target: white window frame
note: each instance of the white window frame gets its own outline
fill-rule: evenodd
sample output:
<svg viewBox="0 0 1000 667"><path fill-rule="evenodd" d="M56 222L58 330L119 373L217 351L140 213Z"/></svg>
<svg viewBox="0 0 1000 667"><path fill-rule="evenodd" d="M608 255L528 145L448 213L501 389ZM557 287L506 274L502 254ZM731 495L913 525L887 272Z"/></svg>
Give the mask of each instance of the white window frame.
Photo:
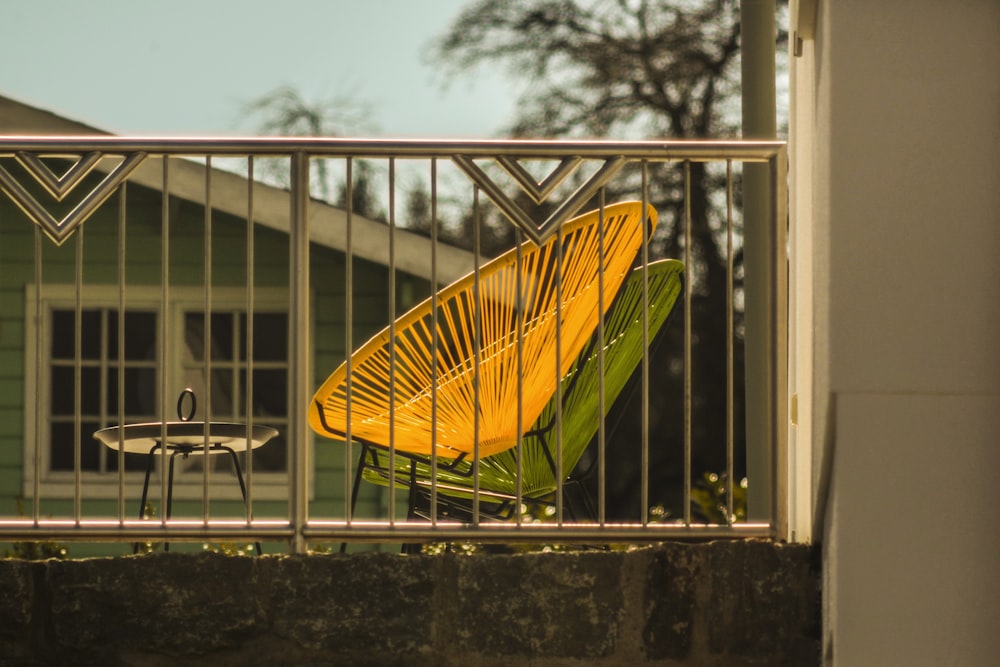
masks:
<svg viewBox="0 0 1000 667"><path fill-rule="evenodd" d="M53 309L74 310L77 304L75 284L43 284L40 298L36 298L35 284L27 284L25 292L25 368L23 496L33 498L35 482L35 451L37 443L48 444L51 440L49 407L45 403L50 395L52 318ZM184 389L184 312L204 311L205 293L202 287L172 286L168 292L168 339L165 353L176 362L161 370L167 373L167 388L177 387L177 395ZM42 498L63 499L75 497L75 473L71 471L51 471L51 450L45 445L41 450L39 494ZM82 496L86 499L113 499L118 497L118 472L81 471ZM272 472L253 469L253 496L255 500L287 500L288 472ZM184 473L183 461L179 458L175 465L173 498L177 501L201 500L203 495L203 475L200 471ZM154 286L137 286L125 288L125 310L152 310L163 318L161 289ZM289 315L288 293L285 288L254 288L253 313L278 312ZM82 308L119 308L119 291L115 285L85 285L82 290ZM238 287L213 287L211 298L213 310L246 312L246 290ZM212 473L211 478L211 500L243 500L235 476ZM138 500L142 491L144 471L125 471L124 476L126 501ZM158 498L161 484L159 459L150 480L149 497ZM175 420L176 397L167 396L167 421ZM156 406L165 404L160 395L161 379L158 373L156 391ZM199 397L198 419L202 418L207 398ZM288 373L291 380L291 355L286 355ZM36 425L35 407L43 411ZM38 323L38 335L32 335L34 322ZM157 370L163 368L162 360L156 359ZM36 386L42 405L36 405ZM41 364L36 368L36 356L40 353ZM41 306L41 313L36 313L36 300ZM286 414L286 423L294 416Z"/></svg>

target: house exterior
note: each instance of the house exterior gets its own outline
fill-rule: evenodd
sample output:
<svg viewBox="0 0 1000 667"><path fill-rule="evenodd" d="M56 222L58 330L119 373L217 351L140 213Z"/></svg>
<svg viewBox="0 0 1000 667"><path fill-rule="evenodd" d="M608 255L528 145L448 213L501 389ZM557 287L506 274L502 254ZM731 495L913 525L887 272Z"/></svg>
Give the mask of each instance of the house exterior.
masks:
<svg viewBox="0 0 1000 667"><path fill-rule="evenodd" d="M1000 465L1000 347L996 342L1000 316L1000 82L1000 4L992 0L945 3L922 0L851 1L793 0L790 146L793 345L791 391L799 404L790 447L802 456L796 472L801 488L813 487L814 539L823 546L824 665L983 665L996 663L1000 640L995 629L1000 612L1000 540L996 528L996 475Z"/></svg>
<svg viewBox="0 0 1000 667"><path fill-rule="evenodd" d="M254 513L259 517L287 514L288 460L283 436L289 423L288 376L290 362L288 192L258 183L253 184L253 225L247 225L249 180L227 170L181 159L170 160L170 197L162 197L162 160L148 160L130 179L126 192L114 194L60 246L38 234L42 262L35 266L36 230L6 195L0 199L0 410L5 416L0 449L0 503L4 516L17 515L19 498L32 498L36 485L45 499L42 515L72 513L76 441L80 442L84 512L115 514L119 456L90 437L95 430L120 423L117 408L118 367L123 367L127 423L157 422L166 404L171 418L176 395L188 386L201 398L196 418L204 418L206 381L198 367L210 348L214 367L211 408L213 421L244 421L246 388L248 307L253 311L254 422L276 428L280 434L253 454ZM394 278L397 314L430 293L429 239L395 229L397 247L390 274L386 224L353 215L351 245L354 302L352 341L363 341L389 322L388 281ZM315 200L309 204L312 226L311 251L312 367L316 386L344 359L345 212ZM0 98L0 134L90 135L99 131L10 99ZM344 449L325 439L312 452L313 479L309 500L316 507L344 501ZM180 462L174 495L176 515L201 502L200 460ZM212 490L213 514L242 513L238 484L220 459ZM440 245L436 280L446 282L472 267L470 254ZM137 510L146 457L126 455L125 462L129 517ZM385 495L374 486L361 498L358 513L378 512ZM121 361L118 356L118 310L124 303L126 335ZM169 362L162 378L154 360L163 341ZM100 165L78 185L83 191L102 177ZM76 372L92 391L75 396ZM148 513L160 513L157 480ZM128 288L122 302L116 286L123 271ZM103 545L95 553L119 552L128 545ZM26 334L36 317L40 325L38 338ZM120 219L120 198L127 197L127 220ZM72 555L88 555L88 546L77 544ZM48 166L55 176L70 162ZM10 172L23 167L9 159L4 165ZM34 479L36 456L41 463L41 479ZM169 262L163 263L164 237L169 245ZM77 256L82 257L82 277L76 274ZM211 303L206 302L206 281L211 283ZM82 415L80 432L76 434L77 410ZM205 308L212 310L211 323L205 323ZM210 267L201 259L210 247ZM77 344L83 364L76 370ZM76 335L77 316L82 324L79 340ZM74 285L79 277L84 287L78 293ZM169 290L159 289L165 275Z"/></svg>

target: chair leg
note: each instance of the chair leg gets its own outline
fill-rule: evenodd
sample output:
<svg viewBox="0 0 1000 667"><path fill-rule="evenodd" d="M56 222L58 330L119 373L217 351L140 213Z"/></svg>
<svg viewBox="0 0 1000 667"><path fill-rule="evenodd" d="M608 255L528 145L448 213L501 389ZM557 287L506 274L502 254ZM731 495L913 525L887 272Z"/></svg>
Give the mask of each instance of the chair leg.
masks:
<svg viewBox="0 0 1000 667"><path fill-rule="evenodd" d="M417 464L415 460L411 460L409 478L408 501L407 519L410 520L417 518L416 510L417 492ZM404 543L401 548L402 553L411 554L420 553L421 544L417 543Z"/></svg>
<svg viewBox="0 0 1000 667"><path fill-rule="evenodd" d="M349 518L353 518L360 489L360 484L365 464L365 458L368 454L370 450L367 444L362 443L362 449L360 453L359 459L352 485L352 489L350 503L350 514ZM340 553L346 553L347 542L342 542L340 548Z"/></svg>
<svg viewBox="0 0 1000 667"><path fill-rule="evenodd" d="M415 508L417 493L417 474L416 461L411 460L409 476L408 503L407 519L410 520L416 518L416 508Z"/></svg>
<svg viewBox="0 0 1000 667"><path fill-rule="evenodd" d="M579 517L584 515L591 519L596 519L596 513L593 506L593 502L584 486L564 478L558 482L562 485L565 508L569 511L571 520L576 521ZM554 479L558 479L556 462L546 439L543 434L538 432L537 436L544 454L549 465ZM580 512L580 507L566 491L573 487L578 488L582 498L583 512Z"/></svg>

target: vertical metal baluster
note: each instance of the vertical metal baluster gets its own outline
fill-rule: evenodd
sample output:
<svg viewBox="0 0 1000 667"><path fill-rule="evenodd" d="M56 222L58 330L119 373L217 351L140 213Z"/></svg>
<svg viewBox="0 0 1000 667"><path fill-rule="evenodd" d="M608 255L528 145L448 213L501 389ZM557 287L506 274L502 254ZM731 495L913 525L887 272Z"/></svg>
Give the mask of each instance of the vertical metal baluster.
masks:
<svg viewBox="0 0 1000 667"><path fill-rule="evenodd" d="M110 410L108 398L111 388L107 377L113 362L107 353L110 346L112 321L110 309L97 308L98 322L98 342L100 353L97 361L97 386L88 386L88 392L92 392L96 396L97 404L97 413L103 421ZM106 472L110 457L105 452L106 448L102 447L97 450L97 469L102 472Z"/></svg>
<svg viewBox="0 0 1000 667"><path fill-rule="evenodd" d="M607 449L605 379L605 319L606 307L604 291L605 287L605 248L606 238L605 221L606 191L602 186L599 192L599 261L598 284L599 315L597 331L598 377L598 452L597 456L598 474L598 523L603 526L606 520L606 455Z"/></svg>
<svg viewBox="0 0 1000 667"><path fill-rule="evenodd" d="M353 158L349 156L345 158L346 174L346 228L345 251L345 367L346 371L345 392L345 457L344 461L345 483L346 525L350 526L353 520L353 508L351 503L353 496L353 475L355 468L353 461L352 422L353 380L352 360L353 344L353 251Z"/></svg>
<svg viewBox="0 0 1000 667"><path fill-rule="evenodd" d="M642 274L642 300L641 319L642 341L641 376L641 419L642 423L641 436L641 468L642 472L641 507L642 525L648 525L650 512L649 493L649 480L650 458L649 450L650 396L650 372L649 325L648 316L649 306L648 299L649 227L648 223L649 195L649 168L648 161L642 160L642 189L641 198L642 204L641 227L642 239L641 252Z"/></svg>
<svg viewBox="0 0 1000 667"><path fill-rule="evenodd" d="M480 442L481 414L480 374L481 358L481 324L482 310L480 266L481 260L481 232L480 227L482 223L479 196L480 191L478 185L473 188L473 243L474 277L473 293L474 297L474 326L473 349L474 366L473 379L473 392L475 411L473 422L473 488L472 519L473 526L479 526L480 496Z"/></svg>
<svg viewBox="0 0 1000 667"><path fill-rule="evenodd" d="M163 156L162 173L161 226L161 286L159 359L160 385L160 411L161 427L160 442L165 442L168 418L168 372L167 363L171 356L168 351L168 342L171 338L169 331L171 316L169 305L170 277L169 264L170 260L169 169L169 156ZM164 446L157 451L160 459L160 521L165 530L166 524L168 453ZM145 507L141 507L139 515L145 515Z"/></svg>
<svg viewBox="0 0 1000 667"><path fill-rule="evenodd" d="M555 286L556 296L555 362L554 374L555 390L555 457L556 497L555 518L557 526L562 526L564 517L563 442L563 413L562 409L563 395L561 383L562 331L563 282L564 248L565 239L564 230L564 225L561 224L557 233L557 238L555 242L556 256Z"/></svg>
<svg viewBox="0 0 1000 667"><path fill-rule="evenodd" d="M771 393L769 448L771 452L771 474L770 495L772 511L770 524L779 539L789 539L788 474L788 424L787 420L788 382L788 252L787 244L788 226L788 174L787 149L782 148L769 160L771 227L770 265L771 277L770 296L771 310L769 317L773 337L768 349Z"/></svg>
<svg viewBox="0 0 1000 667"><path fill-rule="evenodd" d="M395 200L394 196L395 184L395 158L389 157L389 234L388 253L389 257L388 276L389 341L389 504L389 524L395 526L396 492L395 410L396 378L396 331L395 320L396 316L395 261Z"/></svg>
<svg viewBox="0 0 1000 667"><path fill-rule="evenodd" d="M727 471L726 469L727 525L732 526L734 519L734 477L735 399L735 378L734 367L735 363L734 316L734 240L733 217L733 167L731 159L726 161L726 228L727 232L726 251L727 276L726 303L726 449Z"/></svg>
<svg viewBox="0 0 1000 667"><path fill-rule="evenodd" d="M308 499L309 467L307 434L303 420L294 417L306 414L309 398L311 345L309 319L309 288L310 282L309 249L309 156L300 150L291 155L291 186L292 192L290 230L289 285L292 292L291 329L294 333L290 363L292 373L290 411L293 418L289 420L289 462L291 467L290 484L292 496L290 504L294 534L290 547L293 553L304 553L307 547L304 534L309 514Z"/></svg>
<svg viewBox="0 0 1000 667"><path fill-rule="evenodd" d="M515 522L519 527L523 522L523 452L524 442L523 385L524 362L523 355L525 322L524 317L525 309L523 270L523 235L520 227L515 226L516 285L517 313L516 352L517 374L517 435L515 459L516 474L515 485Z"/></svg>
<svg viewBox="0 0 1000 667"><path fill-rule="evenodd" d="M684 302L685 308L684 331L684 431L683 435L684 453L684 525L690 528L692 519L691 508L692 408L692 305L693 279L684 281ZM684 161L684 264L687 270L691 271L692 252L691 205L691 166L689 161Z"/></svg>
<svg viewBox="0 0 1000 667"><path fill-rule="evenodd" d="M125 455L123 438L125 417L125 315L126 301L125 296L127 275L126 274L126 184L122 182L119 193L118 246L118 262L117 271L118 275L117 362L117 422L119 429L119 443L117 452L118 510L118 519L121 524L125 518Z"/></svg>
<svg viewBox="0 0 1000 667"><path fill-rule="evenodd" d="M204 330L203 347L204 401L203 416L204 420L203 437L203 469L202 482L203 520L207 526L210 518L210 492L211 470L209 430L212 419L212 345L212 257L213 253L212 240L212 204L211 179L212 157L207 155L205 167L204 239L203 244L204 268Z"/></svg>
<svg viewBox="0 0 1000 667"><path fill-rule="evenodd" d="M111 410L108 404L108 396L111 392L111 383L107 380L112 367L117 360L119 355L112 359L107 351L111 344L111 327L118 326L118 316L112 321L110 309L100 308L97 310L98 316L98 349L100 353L97 360L97 386L88 386L87 390L97 396L97 413L103 419ZM104 452L105 448L101 447L97 452L97 469L102 472L106 472L110 462L110 456ZM121 292L120 284L117 289L120 296ZM114 387L118 388L117 380ZM114 404L121 404L120 400ZM84 437L82 431L79 436Z"/></svg>
<svg viewBox="0 0 1000 667"><path fill-rule="evenodd" d="M438 517L437 454L438 403L437 386L439 339L438 291L437 287L438 253L437 166L437 158L432 158L430 162L431 197L431 226L430 230L431 248L431 358L431 451L430 466L431 480L430 513L432 525L436 525Z"/></svg>
<svg viewBox="0 0 1000 667"><path fill-rule="evenodd" d="M249 527L253 520L254 470L252 448L252 436L254 421L253 407L254 403L254 322L255 300L255 257L254 156L249 154L247 170L247 232L246 255L246 350L246 365L245 422L247 426L247 433L245 441L245 461L244 465L246 482L245 517L246 522Z"/></svg>
<svg viewBox="0 0 1000 667"><path fill-rule="evenodd" d="M42 359L42 350L43 340L40 335L44 316L42 311L41 296L43 285L43 265L41 228L34 224L34 271L35 291L34 296L35 326L35 376L34 399L35 409L34 413L36 441L34 450L32 496L33 500L32 515L33 524L37 529L40 518L40 482L42 474L42 444L38 436L42 431L42 412L43 400L41 388L43 384L41 380L43 372ZM49 441L49 447L52 439L50 432ZM49 334L55 335L54 331Z"/></svg>
<svg viewBox="0 0 1000 667"><path fill-rule="evenodd" d="M83 391L82 372L82 337L83 319L82 315L84 246L84 226L80 225L76 230L75 247L75 329L74 352L74 381L75 385L74 400L74 474L74 521L78 527L82 516L82 441L80 432L82 428L82 395Z"/></svg>

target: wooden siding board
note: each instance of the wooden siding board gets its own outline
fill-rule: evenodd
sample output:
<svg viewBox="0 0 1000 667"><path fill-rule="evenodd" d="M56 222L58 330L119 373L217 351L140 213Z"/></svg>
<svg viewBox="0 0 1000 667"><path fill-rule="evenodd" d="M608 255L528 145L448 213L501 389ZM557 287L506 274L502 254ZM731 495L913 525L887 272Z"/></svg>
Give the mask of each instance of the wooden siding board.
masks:
<svg viewBox="0 0 1000 667"><path fill-rule="evenodd" d="M23 378L25 360L22 347L10 348L0 346L0 378L22 380ZM5 324L0 320L0 331ZM0 340L2 340L2 335L0 335Z"/></svg>
<svg viewBox="0 0 1000 667"><path fill-rule="evenodd" d="M0 435L6 438L10 436L17 436L19 439L23 433L23 425L24 419L23 408L19 400L16 405L6 405L0 406Z"/></svg>
<svg viewBox="0 0 1000 667"><path fill-rule="evenodd" d="M20 351L23 358L24 342L24 324L23 319L11 319L3 318L0 322L0 348L10 350L15 350Z"/></svg>
<svg viewBox="0 0 1000 667"><path fill-rule="evenodd" d="M16 498L21 485L22 473L19 459L9 461L0 460L0 515L8 513L16 515ZM0 448L0 458L3 454L3 450L7 449L5 441Z"/></svg>
<svg viewBox="0 0 1000 667"><path fill-rule="evenodd" d="M17 405L23 397L24 393L24 383L21 376L12 377L8 375L8 371L4 369L0 368L0 405ZM6 428L4 424L0 424L0 434L4 433Z"/></svg>

